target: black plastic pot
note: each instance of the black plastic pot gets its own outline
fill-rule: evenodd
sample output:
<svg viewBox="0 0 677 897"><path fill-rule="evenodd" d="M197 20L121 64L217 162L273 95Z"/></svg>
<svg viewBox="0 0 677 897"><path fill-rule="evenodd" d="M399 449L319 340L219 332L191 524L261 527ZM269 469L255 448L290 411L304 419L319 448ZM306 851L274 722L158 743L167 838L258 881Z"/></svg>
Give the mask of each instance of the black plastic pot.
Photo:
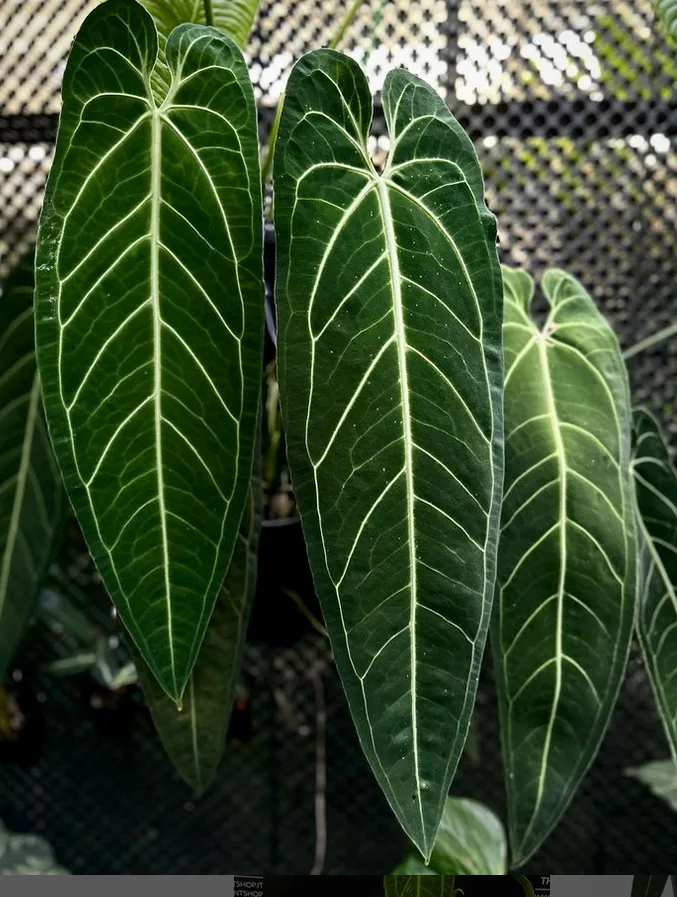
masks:
<svg viewBox="0 0 677 897"><path fill-rule="evenodd" d="M294 643L301 636L314 629L287 591L292 590L315 617L321 621L321 612L315 593L300 520L295 518L264 521L260 538L257 588L248 633L248 641L273 645L286 645ZM264 266L266 286L266 323L264 353L264 367L276 357L276 321L274 301L275 257L275 233L272 224L265 223Z"/></svg>

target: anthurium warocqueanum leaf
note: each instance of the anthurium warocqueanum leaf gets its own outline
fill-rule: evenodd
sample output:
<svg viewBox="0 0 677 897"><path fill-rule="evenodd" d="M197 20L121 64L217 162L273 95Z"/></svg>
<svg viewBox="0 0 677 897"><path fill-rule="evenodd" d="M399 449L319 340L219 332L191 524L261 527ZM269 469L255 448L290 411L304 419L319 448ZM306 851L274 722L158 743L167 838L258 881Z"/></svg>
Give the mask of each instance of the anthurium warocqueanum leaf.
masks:
<svg viewBox="0 0 677 897"><path fill-rule="evenodd" d="M546 322L539 329L530 313L535 285L527 273L504 269L505 287L505 481L492 640L498 688L513 865L521 864L533 853L556 825L595 755L605 730L624 674L631 636L636 589L635 521L629 475L631 418L627 375L614 334L579 282L561 270L546 271L542 283L550 309Z"/></svg>
<svg viewBox="0 0 677 897"><path fill-rule="evenodd" d="M633 446L632 469L638 513L640 572L637 630L649 676L673 755L677 759L677 478L660 425L647 410L640 409L633 412Z"/></svg>
<svg viewBox="0 0 677 897"><path fill-rule="evenodd" d="M392 149L383 173L376 172L366 148L373 108L367 82L357 63L336 52L321 49L298 61L288 81L274 163L281 399L291 470L314 578L335 655L361 743L380 784L406 832L424 856L429 857L451 781L466 738L491 609L502 476L501 342L502 288L496 250L496 222L484 205L481 170L470 140L434 90L402 69L388 74L382 99Z"/></svg>
<svg viewBox="0 0 677 897"><path fill-rule="evenodd" d="M62 115L39 230L36 266L37 352L50 431L69 494L90 549L123 622L163 689L177 701L182 695L231 558L250 483L259 398L263 322L262 229L255 101L242 54L231 39L202 25L182 25L172 33L166 47L172 85L164 96L149 81L157 53L157 33L150 15L134 0L110 0L90 13L75 40L64 78Z"/></svg>
<svg viewBox="0 0 677 897"><path fill-rule="evenodd" d="M34 259L32 251L16 265L4 285L0 297L0 683L4 677L23 634L61 533L67 507L67 503L60 474L54 458L44 418L39 377L35 358L33 305L34 283Z"/></svg>
<svg viewBox="0 0 677 897"><path fill-rule="evenodd" d="M257 553L261 519L261 485L259 479L254 479L228 572L215 606L180 708L169 698L145 664L138 651L132 648L140 684L161 740L176 769L197 794L202 794L215 777L223 752L239 676L247 626L256 585Z"/></svg>

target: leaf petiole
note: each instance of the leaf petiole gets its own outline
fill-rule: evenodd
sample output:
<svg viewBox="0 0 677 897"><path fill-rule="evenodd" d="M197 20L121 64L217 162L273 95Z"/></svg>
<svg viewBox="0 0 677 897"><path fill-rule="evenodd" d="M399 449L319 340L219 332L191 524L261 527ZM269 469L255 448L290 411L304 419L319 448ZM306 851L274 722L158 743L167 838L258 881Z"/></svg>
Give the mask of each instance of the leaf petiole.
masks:
<svg viewBox="0 0 677 897"><path fill-rule="evenodd" d="M677 322L676 322L660 330L648 337L640 341L623 352L623 358L626 360L677 334Z"/></svg>

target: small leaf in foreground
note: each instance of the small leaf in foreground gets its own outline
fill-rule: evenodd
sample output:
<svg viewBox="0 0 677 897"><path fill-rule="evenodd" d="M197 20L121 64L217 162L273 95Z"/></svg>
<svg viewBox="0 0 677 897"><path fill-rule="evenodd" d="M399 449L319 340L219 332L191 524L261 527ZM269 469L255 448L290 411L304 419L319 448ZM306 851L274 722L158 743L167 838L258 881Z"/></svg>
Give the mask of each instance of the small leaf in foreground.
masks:
<svg viewBox="0 0 677 897"><path fill-rule="evenodd" d="M624 773L638 780L648 787L657 796L663 800L677 813L677 764L672 760L658 760L649 762L639 767L627 769Z"/></svg>
<svg viewBox="0 0 677 897"><path fill-rule="evenodd" d="M44 418L39 377L35 357L33 303L34 285L33 252L21 260L9 276L0 295L0 682L4 679L29 619L62 531L62 527L68 507L60 473L54 458Z"/></svg>
<svg viewBox="0 0 677 897"><path fill-rule="evenodd" d="M633 411L633 453L631 466L638 512L639 576L639 596L637 612L637 631L649 677L673 756L677 755L677 478L660 425L646 409Z"/></svg>
<svg viewBox="0 0 677 897"><path fill-rule="evenodd" d="M498 688L512 860L517 867L528 859L556 826L596 754L607 727L626 666L632 630L636 590L636 532L629 471L631 415L627 375L615 335L582 286L564 271L549 270L542 279L550 313L540 329L530 315L534 284L525 272L504 269L505 291L504 345L505 355L505 480L497 580L498 598L492 625L492 642Z"/></svg>
<svg viewBox="0 0 677 897"><path fill-rule="evenodd" d="M39 227L36 268L37 351L51 436L70 498L90 550L123 623L164 690L175 700L181 699L232 555L250 483L260 390L264 302L261 200L256 111L253 90L242 54L230 38L196 24L175 28L166 45L171 84L165 91L153 77L159 39L151 16L134 0L108 0L88 15L72 47L63 82L63 109Z"/></svg>
<svg viewBox="0 0 677 897"><path fill-rule="evenodd" d="M492 603L502 475L502 289L496 247L496 221L484 204L481 168L471 141L431 86L401 69L389 72L382 92L392 150L383 172L376 172L367 149L373 106L366 77L356 62L332 50L310 52L295 65L287 85L274 163L280 394L291 471L315 583L337 664L364 752L401 825L424 856L429 857L449 789L468 731Z"/></svg>
<svg viewBox="0 0 677 897"><path fill-rule="evenodd" d="M499 818L483 804L471 799L449 797L447 799L428 867L424 865L423 857L417 853L412 854L395 872L401 874L405 872L425 874L502 875L507 872L507 841L503 825Z"/></svg>
<svg viewBox="0 0 677 897"><path fill-rule="evenodd" d="M254 480L229 569L218 598L194 668L185 691L181 711L158 684L136 649L132 648L141 687L161 740L176 769L197 794L203 793L215 776L222 756L239 675L248 621L256 584L258 542L261 518L260 484Z"/></svg>

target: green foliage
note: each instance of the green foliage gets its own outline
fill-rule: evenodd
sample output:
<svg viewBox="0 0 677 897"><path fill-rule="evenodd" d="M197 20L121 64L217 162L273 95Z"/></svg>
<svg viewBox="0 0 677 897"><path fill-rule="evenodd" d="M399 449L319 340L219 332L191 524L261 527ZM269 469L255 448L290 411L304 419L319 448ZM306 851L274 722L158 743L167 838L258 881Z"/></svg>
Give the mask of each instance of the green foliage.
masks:
<svg viewBox="0 0 677 897"><path fill-rule="evenodd" d="M106 587L141 654L170 698L181 699L235 545L251 474L262 359L263 284L260 181L254 96L242 55L231 39L196 25L181 25L166 44L172 87L161 97L149 81L157 53L157 36L151 17L133 0L110 0L88 15L73 46L64 78L63 103L54 162L46 189L37 250L36 316L38 357L48 422L68 493Z"/></svg>
<svg viewBox="0 0 677 897"><path fill-rule="evenodd" d="M677 764L672 760L658 760L649 762L640 767L633 768L626 770L626 775L633 777L647 786L656 795L665 801L677 813Z"/></svg>
<svg viewBox="0 0 677 897"><path fill-rule="evenodd" d="M423 857L415 849L393 873L397 875L412 874L424 874L505 875L507 870L507 846L505 832L501 821L487 808L474 800L448 797L446 801L442 818L434 843L429 866L425 865Z"/></svg>
<svg viewBox="0 0 677 897"><path fill-rule="evenodd" d="M677 478L660 425L647 410L639 409L633 413L633 447L632 470L637 504L640 541L639 598L637 612L637 629L647 669L673 755L677 758L677 679L674 674L677 667Z"/></svg>
<svg viewBox="0 0 677 897"><path fill-rule="evenodd" d="M40 384L35 358L33 305L34 279L33 268L34 260L32 252L20 261L7 280L0 296L0 683L4 678L23 634L61 534L67 506L61 478L53 454L43 414Z"/></svg>
<svg viewBox="0 0 677 897"><path fill-rule="evenodd" d="M248 620L256 584L257 564L257 550L261 519L261 497L260 482L254 480L228 572L215 606L196 663L189 680L180 710L159 685L138 652L134 651L136 667L146 700L162 742L176 769L198 795L203 793L215 776L222 756L239 674Z"/></svg>
<svg viewBox="0 0 677 897"><path fill-rule="evenodd" d="M449 786L466 738L492 603L502 467L500 388L502 379L500 348L501 284L495 242L497 224L484 205L482 177L472 144L434 90L401 69L387 75L382 100L393 148L383 173L376 172L366 150L372 103L366 79L358 64L333 51L315 51L296 64L287 85L274 164L277 244L276 285L280 335L279 376L289 460L314 578L337 663L364 750L401 824L426 859L430 854Z"/></svg>
<svg viewBox="0 0 677 897"><path fill-rule="evenodd" d="M507 849L502 824L485 807L447 795L468 734L495 591L493 630L513 863L525 862L555 827L597 751L624 674L639 586L638 633L673 750L677 739L675 552L677 548L677 482L657 422L636 412L632 486L628 378L615 337L582 286L564 271L550 270L542 280L550 312L542 328L532 318L533 281L526 273L504 269L506 304L496 248L496 221L486 208L481 169L471 141L432 87L401 69L387 75L382 98L392 149L383 171L376 170L367 150L373 107L366 77L354 60L320 49L297 62L287 85L274 159L279 371L284 438L272 413L271 448L286 444L316 589L362 747L414 850L384 886L393 895L453 894L455 874L505 874ZM254 95L241 51L258 5L240 0L107 0L88 15L73 45L64 80L59 133L39 228L36 295L37 369L32 340L32 264L21 267L0 298L0 676L5 670L44 576L65 501L58 468L95 562L132 640L140 680L161 738L181 775L200 792L212 779L222 754L253 591L260 516L256 471L264 305L261 176ZM532 138L514 145L526 178L543 180L562 208L605 201L590 173L602 164L617 172L634 162L629 149ZM654 59L623 18L598 22L597 41L605 86L615 99L648 95L640 74L655 65L677 77L676 61L661 48ZM134 668L110 669L97 634L87 650L58 669L98 666L110 688L130 681ZM653 773L633 771L657 791L672 788ZM58 469L51 453L41 409L41 390ZM354 0L340 26L339 37L360 3Z"/></svg>
<svg viewBox="0 0 677 897"><path fill-rule="evenodd" d="M540 329L530 315L534 284L526 273L505 268L504 337L505 476L497 582L498 594L493 636L513 862L518 865L530 857L561 817L598 749L609 720L625 670L631 638L636 584L636 533L629 474L630 450L630 405L627 375L615 335L580 284L564 272L551 269L542 279L550 313Z"/></svg>
<svg viewBox="0 0 677 897"><path fill-rule="evenodd" d="M669 34L672 38L677 39L677 0L655 0L657 14L663 22Z"/></svg>

